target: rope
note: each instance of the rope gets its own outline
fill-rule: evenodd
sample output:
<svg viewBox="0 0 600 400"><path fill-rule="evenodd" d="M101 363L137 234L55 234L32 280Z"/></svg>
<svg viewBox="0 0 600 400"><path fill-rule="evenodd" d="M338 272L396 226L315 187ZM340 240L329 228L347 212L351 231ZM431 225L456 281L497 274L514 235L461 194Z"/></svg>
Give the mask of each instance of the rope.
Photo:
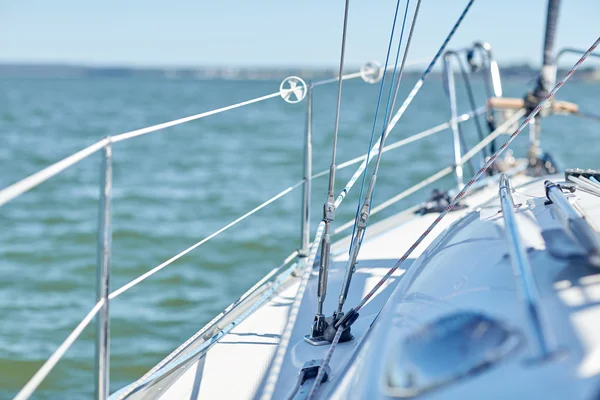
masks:
<svg viewBox="0 0 600 400"><path fill-rule="evenodd" d="M15 198L27 191L35 187L69 167L84 159L94 153L103 148L110 142L108 138L105 138L41 170L11 185L0 191L0 207Z"/></svg>
<svg viewBox="0 0 600 400"><path fill-rule="evenodd" d="M120 134L107 138L103 139L56 163L27 177L0 191L0 206L1 206L18 196L33 188L67 168L86 158L102 148L110 142L114 143L181 124L213 115L279 96L281 92L277 92L213 110L178 119Z"/></svg>
<svg viewBox="0 0 600 400"><path fill-rule="evenodd" d="M102 307L104 304L104 299L101 299L88 313L83 319L69 335L28 382L16 395L13 400L27 400L62 358L66 352L89 324Z"/></svg>
<svg viewBox="0 0 600 400"><path fill-rule="evenodd" d="M306 288L312 272L315 259L325 227L325 223L321 221L317 228L316 234L311 246L309 256L304 267L305 269L303 274L293 303L290 309L289 316L273 359L270 370L266 379L261 400L270 400L274 393L274 391L283 363L295 324Z"/></svg>
<svg viewBox="0 0 600 400"><path fill-rule="evenodd" d="M422 86L424 81L431 71L440 56L445 49L449 41L454 35L456 30L461 23L472 4L475 0L470 0L463 12L435 56L421 76L409 94L404 102L391 120L386 129L385 134L386 137L396 125ZM381 142L377 141L373 146L371 150L368 154L368 158L361 164L355 173L348 182L338 198L340 202L336 201L336 208L340 204L354 184L366 166L371 160L375 156L375 152L379 149Z"/></svg>
<svg viewBox="0 0 600 400"><path fill-rule="evenodd" d="M277 92L259 97L224 107L186 117L151 126L123 133L113 136L112 142L117 142L129 139L166 128L182 124L188 122L234 109L280 96L280 92Z"/></svg>
<svg viewBox="0 0 600 400"><path fill-rule="evenodd" d="M573 74L589 55L600 43L600 36L566 74L530 113L502 146L487 161L455 197L452 201L439 215L432 223L410 247L406 252L386 274L381 279L363 298L355 308L350 311L356 314L360 310L409 256L416 248L458 202L464 196L468 190L495 161L521 132L535 117L546 104ZM341 335L344 329L344 325L340 325L332 342L309 394L308 399L312 398L323 378L324 367L329 362ZM346 315L350 315L349 311Z"/></svg>
<svg viewBox="0 0 600 400"><path fill-rule="evenodd" d="M441 170L395 196L385 201L376 207L373 208L369 216L372 216L430 184L440 179L454 171L454 167L452 165ZM460 163L464 163L470 159L482 148L501 134L506 128L514 123L524 115L524 111L522 110L514 114L499 127L480 142L473 147L473 149L463 156ZM339 233L350 227L354 224L354 219L337 228L333 233L334 235Z"/></svg>
<svg viewBox="0 0 600 400"><path fill-rule="evenodd" d="M37 186L45 181L96 152L107 145L109 139L105 138L45 168L5 188L0 191L0 206L4 205L15 198ZM194 115L136 130L122 133L114 136L110 139L113 142L118 142L170 127L206 117L276 97L280 95L280 91L238 103L228 106ZM358 72L349 74L343 75L341 80L360 78L362 73ZM334 78L317 82L313 86L337 82L340 78ZM419 64L424 60L417 60L408 64L415 65Z"/></svg>
<svg viewBox="0 0 600 400"><path fill-rule="evenodd" d="M109 296L110 301L124 292L135 286L146 279L193 250L217 236L265 207L303 184L305 182L302 180L282 191L261 204L215 232L162 263L151 270L136 278L113 292Z"/></svg>
<svg viewBox="0 0 600 400"><path fill-rule="evenodd" d="M384 146L382 153L399 148L416 141L446 130L450 127L450 122L446 122L431 128L388 145ZM363 161L367 158L367 153L347 161L338 165L337 168L339 170ZM476 110L475 113L466 113L459 116L456 121L460 123L471 119L473 115L479 115L486 112L486 107L483 107ZM311 179L315 179L327 174L329 170L324 170L312 176ZM372 150L373 155L376 150Z"/></svg>
<svg viewBox="0 0 600 400"><path fill-rule="evenodd" d="M383 149L384 153L404 146L408 144L432 135L444 131L450 127L450 122L446 122L406 138L385 146ZM337 170L343 169L367 159L367 153L354 158L337 165ZM472 118L473 113L465 113L457 118L457 122L463 122ZM330 170L324 170L315 174L310 178L313 180L326 175ZM486 108L483 107L476 110L477 115L486 112ZM374 149L371 150L374 156Z"/></svg>
<svg viewBox="0 0 600 400"><path fill-rule="evenodd" d="M326 79L312 83L313 87L319 86L327 84L334 83L339 81L339 77L332 78ZM342 75L342 80L347 80L359 78L362 78L362 74L360 71L358 72ZM428 59L417 59L419 60L414 60L407 63L407 66L418 65L428 61ZM391 66L383 69L384 73L391 70L392 68Z"/></svg>

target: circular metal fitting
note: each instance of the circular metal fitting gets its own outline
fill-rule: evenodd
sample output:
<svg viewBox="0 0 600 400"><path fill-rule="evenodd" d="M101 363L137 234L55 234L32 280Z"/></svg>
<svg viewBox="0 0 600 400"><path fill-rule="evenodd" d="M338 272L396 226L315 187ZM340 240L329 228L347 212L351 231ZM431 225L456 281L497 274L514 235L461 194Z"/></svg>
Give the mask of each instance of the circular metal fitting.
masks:
<svg viewBox="0 0 600 400"><path fill-rule="evenodd" d="M368 83L373 84L378 82L382 79L384 71L381 65L378 61L370 61L363 65L360 70L360 75L363 80Z"/></svg>
<svg viewBox="0 0 600 400"><path fill-rule="evenodd" d="M299 77L295 76L289 76L282 81L280 85L280 95L283 99L285 101L292 104L301 102L306 95L307 91L307 86L304 80Z"/></svg>

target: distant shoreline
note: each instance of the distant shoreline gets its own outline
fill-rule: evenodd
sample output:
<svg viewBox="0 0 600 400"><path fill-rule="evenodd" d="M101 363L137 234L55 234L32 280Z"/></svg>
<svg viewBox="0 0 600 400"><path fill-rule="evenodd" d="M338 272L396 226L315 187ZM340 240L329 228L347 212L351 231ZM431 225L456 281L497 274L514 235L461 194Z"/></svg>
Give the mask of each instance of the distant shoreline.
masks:
<svg viewBox="0 0 600 400"><path fill-rule="evenodd" d="M7 78L145 78L213 80L211 79L236 80L279 80L292 75L299 76L307 80L313 80L333 78L337 76L337 70L333 68L312 68L250 67L184 67L180 68L136 67L97 67L57 64L20 64L0 63L0 78ZM522 78L527 79L536 78L538 70L528 65L508 65L500 67L502 78ZM588 67L580 69L574 78L581 80L600 81L600 68ZM410 75L421 73L414 69L406 73ZM563 72L559 69L559 75ZM358 68L351 70L355 72Z"/></svg>

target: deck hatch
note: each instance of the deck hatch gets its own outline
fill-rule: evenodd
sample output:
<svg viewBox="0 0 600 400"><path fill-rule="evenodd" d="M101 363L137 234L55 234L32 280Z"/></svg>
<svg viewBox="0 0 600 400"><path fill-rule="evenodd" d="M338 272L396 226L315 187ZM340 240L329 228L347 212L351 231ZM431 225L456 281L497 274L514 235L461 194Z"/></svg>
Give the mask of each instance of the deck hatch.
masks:
<svg viewBox="0 0 600 400"><path fill-rule="evenodd" d="M400 341L388 359L387 365L382 384L382 390L386 395L394 397L412 397L477 373L498 362L518 346L521 341L521 336L510 330L498 321L482 314L471 312L461 312L444 316L420 328Z"/></svg>

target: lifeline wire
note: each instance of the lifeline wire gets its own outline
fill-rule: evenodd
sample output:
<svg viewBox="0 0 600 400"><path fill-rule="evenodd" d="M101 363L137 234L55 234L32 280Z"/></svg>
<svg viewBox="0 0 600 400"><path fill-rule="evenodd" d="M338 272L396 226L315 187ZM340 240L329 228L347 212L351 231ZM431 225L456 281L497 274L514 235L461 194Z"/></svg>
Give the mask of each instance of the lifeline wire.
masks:
<svg viewBox="0 0 600 400"><path fill-rule="evenodd" d="M18 393L13 400L24 400L28 399L56 365L61 359L66 352L89 324L104 304L104 299L101 299L88 313L72 332L46 361L36 373Z"/></svg>
<svg viewBox="0 0 600 400"><path fill-rule="evenodd" d="M247 218L265 207L303 184L305 182L302 180L287 188L238 218L220 229L191 246L174 256L152 269L129 282L118 289L109 294L109 299L111 300L133 287L185 255L205 243L212 239L233 226Z"/></svg>
<svg viewBox="0 0 600 400"><path fill-rule="evenodd" d="M116 290L109 295L109 299L111 300L133 287L172 263L186 254L200 246L258 211L302 185L304 181L299 181L261 204L227 225L220 229L166 261ZM393 144L382 150L385 151L393 149L438 132L443 129L447 129L449 123L445 123ZM357 158L346 162L339 165L337 169L341 169L351 165L367 156L361 156ZM458 121L465 121L469 119L473 113L469 113L459 116ZM320 173L310 178L313 179L323 175ZM485 109L476 110L476 113L481 112Z"/></svg>
<svg viewBox="0 0 600 400"><path fill-rule="evenodd" d="M260 102L279 96L283 93L292 91L292 88L269 94L220 108L155 125L116 135L109 138L105 138L29 176L18 181L11 185L0 190L0 207L24 193L28 191L73 165L93 154L97 151L105 147L111 141L114 143L181 124L252 104ZM346 74L342 76L341 80L353 79L362 77L362 72ZM341 79L337 77L336 78L328 79L313 83L313 87L320 85L336 82ZM416 60L410 64L419 64L423 60Z"/></svg>
<svg viewBox="0 0 600 400"><path fill-rule="evenodd" d="M86 158L97 151L103 148L110 142L114 143L132 138L202 118L276 97L282 95L280 91L217 109L166 122L105 138L33 174L1 190L0 191L0 206L1 206L38 185L69 167Z"/></svg>
<svg viewBox="0 0 600 400"><path fill-rule="evenodd" d="M449 166L426 178L410 188L387 200L372 209L369 216L373 216L382 210L414 193L427 185L436 181L453 172L455 167ZM472 149L461 158L461 163L464 163L469 160L478 152L493 140L499 136L507 128L523 117L525 112L522 110L513 115L499 126L496 130L491 133L480 142L475 145ZM335 229L333 233L335 235L352 226L355 222L354 219Z"/></svg>
<svg viewBox="0 0 600 400"><path fill-rule="evenodd" d="M466 192L495 161L521 132L535 117L539 112L573 74L589 55L600 43L600 36L566 74L529 114L504 144L488 160L485 164L471 179L455 197L452 201L440 214L398 261L364 297L356 307L352 310L356 314L410 255L414 250L437 225L458 202L466 193ZM319 369L319 372L309 394L308 399L312 398L323 378L324 366L328 364L343 331L344 327L340 325L336 332L334 339L328 350L325 358Z"/></svg>
<svg viewBox="0 0 600 400"><path fill-rule="evenodd" d="M23 179L1 190L0 191L0 207L24 193L28 191L73 165L93 154L104 147L110 142L114 143L126 140L149 133L203 118L227 111L263 101L280 96L280 95L293 89L287 89L282 91L276 92L216 109L189 116L147 127L115 135L110 138L105 138ZM362 73L358 72L340 76L342 80L353 79L362 77ZM337 78L327 79L313 83L314 86L337 82L341 79ZM411 64L418 64L422 60L417 60Z"/></svg>
<svg viewBox="0 0 600 400"><path fill-rule="evenodd" d="M383 153L402 147L408 144L446 130L450 127L450 122L445 122L416 134L387 145L383 149ZM480 115L486 112L487 108L486 106L478 108L475 112L464 113L456 118L456 123L461 123L470 119L475 115ZM367 159L367 154L362 155L354 158L337 165L337 170L343 169ZM330 171L327 169L315 174L310 178L314 180L327 174Z"/></svg>

